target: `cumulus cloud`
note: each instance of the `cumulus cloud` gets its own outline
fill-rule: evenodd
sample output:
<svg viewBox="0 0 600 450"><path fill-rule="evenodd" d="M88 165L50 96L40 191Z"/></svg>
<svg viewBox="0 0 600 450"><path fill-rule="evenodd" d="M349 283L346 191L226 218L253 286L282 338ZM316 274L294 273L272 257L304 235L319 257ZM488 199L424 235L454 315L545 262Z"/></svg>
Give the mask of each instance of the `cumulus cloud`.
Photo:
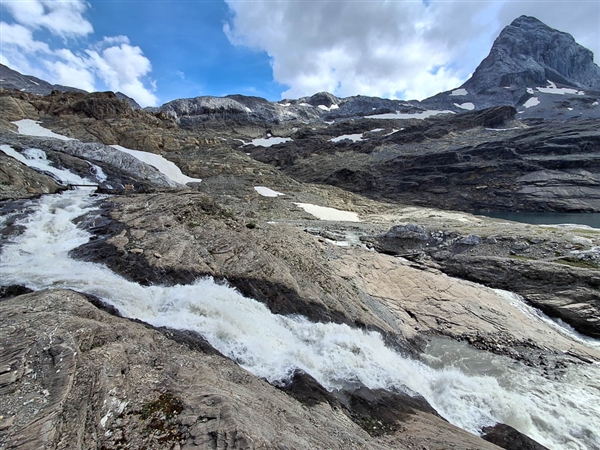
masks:
<svg viewBox="0 0 600 450"><path fill-rule="evenodd" d="M232 20L224 25L224 31L232 44L246 46L270 54L274 80L289 87L283 97L298 97L325 90L341 96L360 94L411 99L420 99L457 86L464 82L488 52L500 29L528 10L518 7L527 2L469 2L457 1L405 2L372 1L366 2L327 1L311 2L289 2L226 0L233 15ZM593 39L597 24L590 23L597 13L585 21ZM554 11L556 2L550 7L534 2L538 10ZM556 17L552 26L560 27L562 18ZM588 1L584 9L594 8ZM561 8L568 9L566 2Z"/></svg>
<svg viewBox="0 0 600 450"><path fill-rule="evenodd" d="M149 60L138 46L131 45L128 36L110 36L96 42L83 42L77 51L65 48L53 49L44 41L35 39L34 33L43 28L53 35L66 39L85 36L93 32L93 26L83 16L89 4L79 0L66 2L51 0L35 0L31 1L2 2L2 6L9 12L16 23L0 22L0 30L2 42L0 60L14 69L26 74L33 75L53 83L75 87L89 91L107 88L114 91L119 91L134 98L142 106L154 106L159 102L154 93L156 86L152 80L147 80L152 87L148 88L143 84L152 68Z"/></svg>
<svg viewBox="0 0 600 450"><path fill-rule="evenodd" d="M148 74L151 70L151 62L144 56L142 51L139 47L130 45L126 43L121 43L120 45L112 46L106 48L100 52L93 50L88 50L87 53L90 59L90 66L94 68L97 74L106 84L112 91L120 91L136 99L140 104L147 105L153 105L157 104L158 99L152 92L143 85L142 78Z"/></svg>
<svg viewBox="0 0 600 450"><path fill-rule="evenodd" d="M25 1L15 1L3 2L3 7L6 8L17 22L31 29L45 28L53 34L63 37L78 36L84 36L93 32L93 26L83 15L87 8L87 3L81 0L60 1L54 0L29 0Z"/></svg>

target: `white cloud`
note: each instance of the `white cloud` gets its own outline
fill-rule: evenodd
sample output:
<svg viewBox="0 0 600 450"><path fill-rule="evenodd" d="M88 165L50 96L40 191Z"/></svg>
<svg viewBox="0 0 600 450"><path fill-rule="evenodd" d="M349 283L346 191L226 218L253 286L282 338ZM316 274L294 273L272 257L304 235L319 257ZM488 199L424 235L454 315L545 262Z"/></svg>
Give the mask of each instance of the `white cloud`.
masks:
<svg viewBox="0 0 600 450"><path fill-rule="evenodd" d="M83 16L88 6L86 2L79 0L60 1L54 0L29 0L25 1L10 1L2 3L2 7L6 8L17 22L24 26L32 29L45 28L53 34L64 37L79 36L84 36L93 32L92 24L86 19Z"/></svg>
<svg viewBox="0 0 600 450"><path fill-rule="evenodd" d="M274 80L289 87L282 97L298 97L325 90L341 96L360 94L411 99L419 99L456 87L464 82L489 51L493 41L503 27L528 10L523 5L533 5L545 13L537 15L542 21L544 15L552 16L554 23L547 19L549 25L564 30L584 28L590 37L585 39L599 41L597 27L598 3L581 2L579 11L568 20L553 11L568 10L570 3L565 2L558 9L555 2L492 1L480 2L451 1L413 2L370 1L362 2L326 0L315 2L273 2L269 0L226 0L234 16L223 28L231 43L267 52L271 58ZM577 26L577 19L586 25Z"/></svg>
<svg viewBox="0 0 600 450"><path fill-rule="evenodd" d="M120 91L133 98L142 105L156 105L158 101L157 97L148 89L144 87L142 80L151 70L151 64L148 58L144 56L142 50L138 47L123 43L117 46L111 46L99 52L92 50L87 51L93 68L97 74L112 91ZM151 82L151 83L155 91L155 83Z"/></svg>
<svg viewBox="0 0 600 450"><path fill-rule="evenodd" d="M46 43L34 40L32 32L28 29L18 24L9 24L4 22L0 22L0 34L2 42L2 46L16 47L23 51L30 53L42 52L46 53L50 53L50 48Z"/></svg>
<svg viewBox="0 0 600 450"><path fill-rule="evenodd" d="M54 84L60 84L66 86L74 87L88 91L95 91L95 82L93 73L88 69L84 67L79 67L60 61L55 61L46 63L48 68L54 76Z"/></svg>
<svg viewBox="0 0 600 450"><path fill-rule="evenodd" d="M131 45L128 36L105 36L101 41L89 43L79 42L84 47L78 51L65 48L51 49L47 43L34 38L34 32L41 28L65 39L90 34L94 27L82 16L88 6L84 1L76 0L67 2L52 0L35 0L31 1L2 2L2 7L6 8L17 23L12 24L0 22L0 33L1 41L0 58L3 63L24 74L37 76L54 84L60 84L90 91L107 88L116 91L120 91L134 98L141 106L155 106L159 101L152 91L156 90L155 82L150 80L151 88L144 87L144 80L151 71L151 63L138 46Z"/></svg>

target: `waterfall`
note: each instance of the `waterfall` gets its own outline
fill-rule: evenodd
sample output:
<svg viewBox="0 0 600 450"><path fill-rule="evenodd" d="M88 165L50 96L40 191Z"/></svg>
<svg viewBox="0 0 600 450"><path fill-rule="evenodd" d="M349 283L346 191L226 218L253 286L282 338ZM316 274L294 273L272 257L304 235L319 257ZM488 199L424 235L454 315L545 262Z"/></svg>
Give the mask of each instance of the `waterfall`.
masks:
<svg viewBox="0 0 600 450"><path fill-rule="evenodd" d="M313 323L303 317L274 315L263 304L243 296L233 288L215 283L210 278L198 279L194 284L171 286L142 286L127 280L99 264L72 260L69 251L87 242L91 235L73 224L74 219L93 212L96 199L83 191L70 191L57 195L48 195L34 201L35 211L19 222L25 230L7 241L0 256L0 271L4 284L21 284L36 290L48 288L66 288L94 295L117 308L124 316L142 320L156 326L193 330L205 337L214 347L252 373L273 383L285 381L297 368L307 372L330 391L358 383L373 389L394 389L422 395L442 416L457 426L477 434L483 426L501 422L513 426L544 445L554 449L582 449L600 448L600 381L598 365L570 366L553 381L543 377L540 371L506 358L475 350L456 342L441 352L442 344L434 342L424 363L404 356L386 346L378 333L365 331L338 324Z"/></svg>

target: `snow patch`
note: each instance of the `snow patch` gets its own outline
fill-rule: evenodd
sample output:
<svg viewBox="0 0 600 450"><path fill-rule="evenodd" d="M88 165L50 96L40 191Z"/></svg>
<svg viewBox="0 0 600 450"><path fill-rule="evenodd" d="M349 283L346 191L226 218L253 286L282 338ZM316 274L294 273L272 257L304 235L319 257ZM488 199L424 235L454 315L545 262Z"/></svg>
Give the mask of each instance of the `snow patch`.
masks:
<svg viewBox="0 0 600 450"><path fill-rule="evenodd" d="M326 207L305 203L293 203L297 206L303 209L308 213L316 217L321 220L330 221L338 221L361 222L357 213L335 209L335 208Z"/></svg>
<svg viewBox="0 0 600 450"><path fill-rule="evenodd" d="M365 118L388 119L425 119L425 118L441 114L456 114L452 111L446 110L429 110L418 113L414 113L412 114L396 112L397 113L390 113L380 114L365 116Z"/></svg>
<svg viewBox="0 0 600 450"><path fill-rule="evenodd" d="M127 153L133 156L139 160L154 167L173 181L180 184L185 184L191 182L201 182L201 178L195 178L189 177L182 173L179 167L172 162L159 155L152 153L136 150L129 149L118 145L110 145L114 148L125 153Z"/></svg>
<svg viewBox="0 0 600 450"><path fill-rule="evenodd" d="M266 187L262 186L255 186L254 188L258 193L259 194L264 197L273 197L284 196L285 194L278 192Z"/></svg>
<svg viewBox="0 0 600 450"><path fill-rule="evenodd" d="M339 136L334 138L330 139L330 141L336 143L345 140L350 140L353 142L363 141L363 136L362 132L357 134L351 134Z"/></svg>
<svg viewBox="0 0 600 450"><path fill-rule="evenodd" d="M329 107L328 107L324 105L318 105L318 108L325 111L329 111L337 109L339 109L339 106L335 104L333 104Z"/></svg>
<svg viewBox="0 0 600 450"><path fill-rule="evenodd" d="M540 102L538 98L537 97L533 97L529 99L522 105L526 108L530 108L530 107L538 105Z"/></svg>
<svg viewBox="0 0 600 450"><path fill-rule="evenodd" d="M475 109L475 105L471 102L468 102L460 104L454 103L454 104L456 107L467 110L473 110Z"/></svg>
<svg viewBox="0 0 600 450"><path fill-rule="evenodd" d="M450 95L451 96L463 96L468 94L468 92L466 89L460 88L462 89L457 89L452 91Z"/></svg>
<svg viewBox="0 0 600 450"><path fill-rule="evenodd" d="M265 147L269 147L278 144L288 142L293 140L290 138L272 137L268 137L270 138L260 138L254 139L250 142L252 145ZM246 145L249 143L245 143Z"/></svg>
<svg viewBox="0 0 600 450"><path fill-rule="evenodd" d="M539 92L551 94L555 94L562 95L566 94L577 95L585 95L585 92L570 88L557 88L555 83L548 80L548 87L538 87L536 88Z"/></svg>
<svg viewBox="0 0 600 450"><path fill-rule="evenodd" d="M527 94L528 93L532 95L536 92L531 88L527 88L526 92L527 90Z"/></svg>
<svg viewBox="0 0 600 450"><path fill-rule="evenodd" d="M72 140L74 139L58 134L57 134L46 128L45 128L38 124L41 123L30 119L24 119L22 120L11 122L18 127L18 133L25 135L39 137L46 137L53 138L61 140Z"/></svg>

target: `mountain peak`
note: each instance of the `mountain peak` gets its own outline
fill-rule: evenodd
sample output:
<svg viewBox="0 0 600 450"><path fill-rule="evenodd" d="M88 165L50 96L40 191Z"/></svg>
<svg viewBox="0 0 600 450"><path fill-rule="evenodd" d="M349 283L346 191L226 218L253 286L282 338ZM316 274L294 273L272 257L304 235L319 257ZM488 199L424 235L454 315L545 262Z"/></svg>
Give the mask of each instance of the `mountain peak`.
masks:
<svg viewBox="0 0 600 450"><path fill-rule="evenodd" d="M515 19L514 19L510 26L514 27L518 27L530 25L541 26L546 28L550 28L548 26L538 19L532 16L522 15Z"/></svg>
<svg viewBox="0 0 600 450"><path fill-rule="evenodd" d="M520 16L504 29L495 41L489 54L478 67L471 78L462 86L480 94L503 88L517 88L545 86L548 81L563 85L581 89L600 90L600 69L593 61L593 53L577 43L570 34L553 29L534 17L528 16Z"/></svg>

